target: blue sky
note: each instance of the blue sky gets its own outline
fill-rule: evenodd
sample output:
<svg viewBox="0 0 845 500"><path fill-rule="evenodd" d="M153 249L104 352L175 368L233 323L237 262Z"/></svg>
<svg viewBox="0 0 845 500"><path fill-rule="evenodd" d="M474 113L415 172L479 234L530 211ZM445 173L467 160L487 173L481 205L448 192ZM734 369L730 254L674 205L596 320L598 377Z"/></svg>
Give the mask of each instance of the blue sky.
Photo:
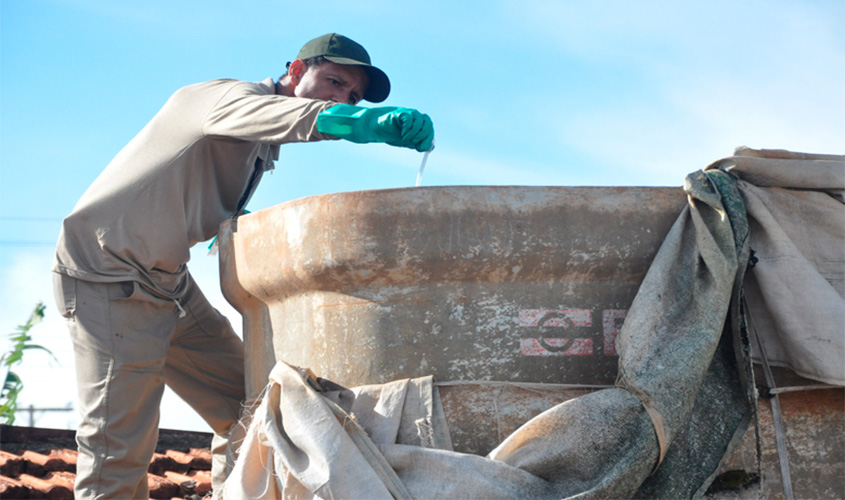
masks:
<svg viewBox="0 0 845 500"><path fill-rule="evenodd" d="M681 185L685 176L741 146L845 154L845 4L841 1L483 1L393 1L325 2L152 0L131 3L108 0L0 0L0 277L0 333L13 331L40 299L48 303L47 321L33 333L60 357L60 365L33 351L19 371L28 385L22 398L24 405L65 406L73 401L72 350L61 318L56 317L52 296L50 262L61 219L113 156L145 125L175 89L188 84L223 77L255 81L278 76L306 40L336 30L367 46L374 63L390 75L394 91L384 104L413 107L432 115L438 144L428 161L422 185ZM266 176L249 206L253 211L300 197L331 192L413 186L422 155L383 145L334 142L284 146L274 175ZM239 326L240 319L219 294L215 259L196 249L189 265L209 298ZM168 395L162 426L205 429ZM39 426L72 427L77 418L72 412L39 416Z"/></svg>

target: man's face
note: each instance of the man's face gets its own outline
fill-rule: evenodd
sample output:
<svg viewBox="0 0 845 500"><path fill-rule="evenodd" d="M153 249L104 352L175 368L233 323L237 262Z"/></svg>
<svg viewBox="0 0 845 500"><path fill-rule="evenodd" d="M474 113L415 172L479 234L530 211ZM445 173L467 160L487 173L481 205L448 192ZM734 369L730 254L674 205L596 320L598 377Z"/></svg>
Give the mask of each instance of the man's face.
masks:
<svg viewBox="0 0 845 500"><path fill-rule="evenodd" d="M348 104L357 104L363 97L369 83L369 78L365 71L358 66L344 65L328 62L316 66L306 67L301 60L296 60L290 66L291 82L295 84L294 93L295 97L303 97L331 101Z"/></svg>

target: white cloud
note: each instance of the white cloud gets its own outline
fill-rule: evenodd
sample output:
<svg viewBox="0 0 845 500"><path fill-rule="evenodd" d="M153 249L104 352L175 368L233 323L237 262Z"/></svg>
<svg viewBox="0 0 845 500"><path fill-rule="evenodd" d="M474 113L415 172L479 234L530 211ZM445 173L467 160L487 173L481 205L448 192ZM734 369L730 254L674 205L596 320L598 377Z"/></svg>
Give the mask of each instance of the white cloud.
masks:
<svg viewBox="0 0 845 500"><path fill-rule="evenodd" d="M845 53L842 34L842 4L747 3L721 2L697 5L661 2L565 4L553 2L538 10L521 9L513 12L527 24L522 28L566 54L589 58L615 78L620 64L629 72L629 80L618 82L619 98L609 94L604 102L590 101L590 108L572 109L557 138L562 144L623 172L638 172L661 183L731 154L734 147L778 148L821 153L841 153L845 131Z"/></svg>

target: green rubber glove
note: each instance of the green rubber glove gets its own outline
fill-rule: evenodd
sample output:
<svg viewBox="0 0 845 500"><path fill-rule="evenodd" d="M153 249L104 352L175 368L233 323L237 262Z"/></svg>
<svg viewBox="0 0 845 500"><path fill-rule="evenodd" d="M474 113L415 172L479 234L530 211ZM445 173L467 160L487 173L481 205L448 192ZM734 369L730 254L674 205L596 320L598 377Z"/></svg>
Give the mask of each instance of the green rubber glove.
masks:
<svg viewBox="0 0 845 500"><path fill-rule="evenodd" d="M345 104L338 104L320 113L317 117L317 128L319 132L357 143L383 142L394 146L411 148L421 152L427 151L431 148L434 138L433 123L429 116L414 109L401 107L386 107L368 108Z"/></svg>

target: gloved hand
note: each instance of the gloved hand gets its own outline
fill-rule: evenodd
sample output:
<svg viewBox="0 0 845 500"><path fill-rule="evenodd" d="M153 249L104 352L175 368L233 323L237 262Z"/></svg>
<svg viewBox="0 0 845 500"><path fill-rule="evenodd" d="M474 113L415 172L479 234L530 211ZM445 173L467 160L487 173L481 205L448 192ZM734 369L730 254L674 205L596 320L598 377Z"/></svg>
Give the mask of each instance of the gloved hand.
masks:
<svg viewBox="0 0 845 500"><path fill-rule="evenodd" d="M386 107L368 108L345 104L338 104L320 113L317 117L317 128L319 132L357 143L382 142L395 146L411 148L421 152L427 151L431 148L434 137L433 123L429 116L414 109L401 107Z"/></svg>

